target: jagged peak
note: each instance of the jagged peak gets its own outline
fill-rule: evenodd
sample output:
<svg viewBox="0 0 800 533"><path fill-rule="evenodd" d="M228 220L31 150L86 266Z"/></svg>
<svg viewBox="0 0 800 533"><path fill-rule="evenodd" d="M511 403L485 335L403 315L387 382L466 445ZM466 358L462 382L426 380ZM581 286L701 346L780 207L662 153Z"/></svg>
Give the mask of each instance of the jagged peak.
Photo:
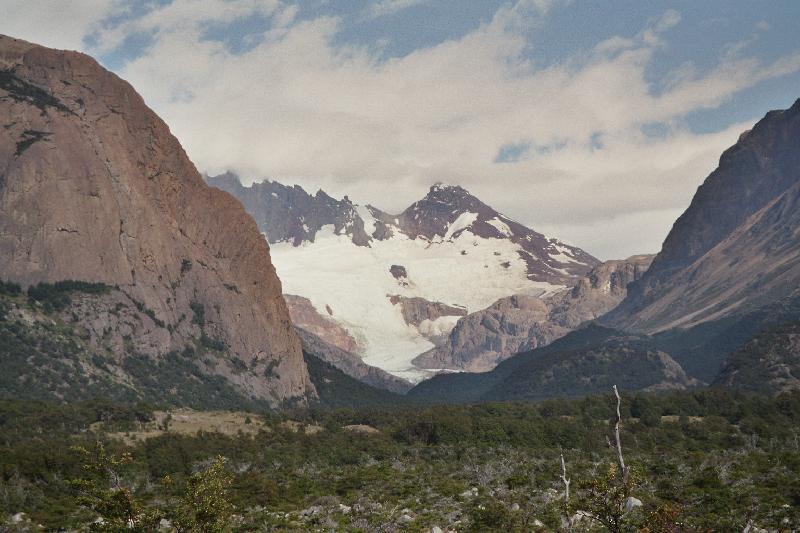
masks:
<svg viewBox="0 0 800 533"><path fill-rule="evenodd" d="M474 198L474 196L466 189L458 185L443 184L442 182L437 182L430 187L430 188L424 199L435 199L445 197L451 197L458 198L469 197Z"/></svg>

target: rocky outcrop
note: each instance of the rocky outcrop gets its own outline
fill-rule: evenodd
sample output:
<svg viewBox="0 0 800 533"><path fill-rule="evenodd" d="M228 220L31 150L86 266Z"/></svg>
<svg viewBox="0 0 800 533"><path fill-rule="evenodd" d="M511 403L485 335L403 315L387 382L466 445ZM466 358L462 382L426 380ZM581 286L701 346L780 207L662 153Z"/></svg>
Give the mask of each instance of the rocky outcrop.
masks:
<svg viewBox="0 0 800 533"><path fill-rule="evenodd" d="M517 353L545 346L589 320L594 320L616 306L625 297L627 285L640 278L649 266L652 256L641 255L622 260L608 261L597 266L572 288L543 298L523 295L516 295L499 300L488 308L469 315L458 321L445 344L418 356L413 362L424 368L439 368L460 369L475 372L484 372L492 369L501 361Z"/></svg>
<svg viewBox="0 0 800 533"><path fill-rule="evenodd" d="M237 378L236 386L248 396L274 404L291 399L301 399L314 392L281 291L281 285L271 264L268 245L239 202L228 194L207 186L166 125L150 110L132 87L84 54L52 50L6 37L0 37L0 206L0 277L26 285L70 279L97 281L116 287L120 298L136 302L162 331L157 336L130 338L129 352L145 352L157 357L183 348L200 334L223 347L225 355L248 369Z"/></svg>
<svg viewBox="0 0 800 533"><path fill-rule="evenodd" d="M392 305L399 305L405 324L415 327L423 336L437 346L444 344L458 317L467 316L467 311L464 307L450 305L440 302L433 302L420 297L407 297L399 295L390 295L389 299Z"/></svg>
<svg viewBox="0 0 800 533"><path fill-rule="evenodd" d="M411 383L373 366L368 365L362 361L360 357L344 350L327 342L313 333L298 326L297 330L302 342L305 351L323 361L330 364L349 376L361 382L376 388L390 391L395 393L402 394L406 392L412 387Z"/></svg>
<svg viewBox="0 0 800 533"><path fill-rule="evenodd" d="M676 222L646 275L632 286L624 302L603 320L608 324L630 330L650 333L677 327L687 327L723 317L742 313L777 300L793 291L800 281L800 99L789 110L770 112L721 156L718 168L710 174L695 195L688 209Z"/></svg>
<svg viewBox="0 0 800 533"><path fill-rule="evenodd" d="M348 234L355 245L367 246L370 239L365 230L363 221L358 215L352 202L346 197L341 200L336 200L320 190L312 196L299 186L292 187L268 180L244 187L237 176L231 173L227 173L220 175L206 178L209 185L230 193L240 200L265 234L270 243L289 242L298 247L302 242L314 242L316 235L325 226L330 226L335 234Z"/></svg>
<svg viewBox="0 0 800 533"><path fill-rule="evenodd" d="M314 335L326 343L346 352L353 354L359 353L361 349L356 340L347 330L333 319L332 311L328 311L329 316L325 316L318 311L309 299L299 296L286 294L285 298L291 319L294 325Z"/></svg>

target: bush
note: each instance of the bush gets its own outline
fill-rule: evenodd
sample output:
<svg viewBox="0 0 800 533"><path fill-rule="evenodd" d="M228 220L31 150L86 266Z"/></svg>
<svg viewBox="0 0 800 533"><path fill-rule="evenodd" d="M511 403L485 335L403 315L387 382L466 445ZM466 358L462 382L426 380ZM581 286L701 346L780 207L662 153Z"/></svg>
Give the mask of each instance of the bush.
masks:
<svg viewBox="0 0 800 533"><path fill-rule="evenodd" d="M0 280L0 295L15 296L19 295L21 292L21 288L18 284L11 282L7 282Z"/></svg>
<svg viewBox="0 0 800 533"><path fill-rule="evenodd" d="M197 325L202 328L205 324L205 308L203 304L196 301L190 302L190 307L192 310L194 315L192 319L192 323Z"/></svg>
<svg viewBox="0 0 800 533"><path fill-rule="evenodd" d="M40 282L27 288L27 294L30 300L37 302L43 306L46 312L60 311L71 304L70 294L74 292L80 292L90 294L102 294L106 293L111 289L108 285L101 283L89 282L73 280L64 280L53 284Z"/></svg>

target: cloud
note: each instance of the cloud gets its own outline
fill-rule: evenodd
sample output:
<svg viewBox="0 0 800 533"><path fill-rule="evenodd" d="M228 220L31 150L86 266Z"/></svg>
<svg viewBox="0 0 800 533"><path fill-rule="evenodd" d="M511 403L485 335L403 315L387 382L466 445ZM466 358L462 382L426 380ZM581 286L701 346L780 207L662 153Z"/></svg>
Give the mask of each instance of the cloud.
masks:
<svg viewBox="0 0 800 533"><path fill-rule="evenodd" d="M368 18L378 18L392 15L413 6L421 4L429 0L382 0L372 3L368 10Z"/></svg>
<svg viewBox="0 0 800 533"><path fill-rule="evenodd" d="M99 23L113 14L125 10L124 6L117 0L86 0L79 2L70 3L68 16L65 12L64 4L57 0L0 0L0 33L40 44L49 47L61 49L80 50L84 49L84 38L96 28Z"/></svg>
<svg viewBox="0 0 800 533"><path fill-rule="evenodd" d="M500 7L494 17L467 34L387 61L374 46L345 44L337 39L347 21L335 17L299 18L294 4L276 0L175 0L167 6L154 5L145 15L102 28L97 35L97 52L115 51L130 35L150 35L146 50L119 70L169 124L201 171L213 173L233 169L249 180L270 178L325 191L397 212L422 195L435 180L461 184L508 215L606 258L657 250L675 217L685 208L699 183L715 166L719 156L749 124L735 124L718 133L694 134L684 126L687 114L716 107L759 82L800 71L800 54L788 55L766 65L733 47L708 69L687 62L656 83L648 77L654 56L667 46L667 31L680 22L680 14L669 10L635 34L615 36L553 65L537 65L534 35L554 3L543 0L525 0ZM229 24L255 15L271 22L245 51L236 52L205 35L209 24ZM659 135L647 134L651 125L658 125ZM396 7L409 1L375 3Z"/></svg>

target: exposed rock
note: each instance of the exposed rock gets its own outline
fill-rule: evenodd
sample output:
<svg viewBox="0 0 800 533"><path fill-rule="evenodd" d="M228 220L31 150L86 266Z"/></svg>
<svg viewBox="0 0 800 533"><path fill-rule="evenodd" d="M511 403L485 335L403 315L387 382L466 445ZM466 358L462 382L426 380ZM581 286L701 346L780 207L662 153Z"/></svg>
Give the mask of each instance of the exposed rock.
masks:
<svg viewBox="0 0 800 533"><path fill-rule="evenodd" d="M488 308L466 316L457 322L445 344L422 354L414 359L414 364L423 368L438 368L459 369L477 372L491 370L502 360L514 354L546 344L568 332L568 329L548 322L549 310L547 303L538 297L522 295L515 295L500 300Z"/></svg>
<svg viewBox="0 0 800 533"><path fill-rule="evenodd" d="M399 280L408 278L408 274L405 268L401 265L391 265L389 272L394 278Z"/></svg>
<svg viewBox="0 0 800 533"><path fill-rule="evenodd" d="M643 506L643 502L637 498L630 496L624 501L624 507L625 511L629 513L635 509Z"/></svg>
<svg viewBox="0 0 800 533"><path fill-rule="evenodd" d="M447 340L448 336L459 317L466 316L467 312L464 307L445 304L441 302L432 302L420 297L408 297L397 295L392 295L388 297L393 305L400 305L403 318L405 324L415 327L423 336L437 346L443 345Z"/></svg>
<svg viewBox="0 0 800 533"><path fill-rule="evenodd" d="M371 239L365 231L363 219L359 217L352 202L346 197L342 200L336 200L320 190L313 196L299 186L286 186L277 182L265 181L244 188L237 176L231 173L206 178L209 185L230 193L240 200L266 235L270 243L289 242L298 247L302 242L314 242L316 235L325 226L331 226L335 234L345 234L350 236L354 244L366 247Z"/></svg>
<svg viewBox="0 0 800 533"><path fill-rule="evenodd" d="M362 361L360 357L328 343L312 333L297 326L297 331L302 341L304 349L309 353L337 368L349 376L374 387L401 394L405 393L411 388L412 384L379 368L368 365Z"/></svg>
<svg viewBox="0 0 800 533"><path fill-rule="evenodd" d="M403 317L406 324L413 325L418 327L425 321L434 321L444 316L466 316L466 309L460 306L449 305L441 302L432 302L423 298L417 297L406 297L398 295L393 295L389 297L392 304L395 305L400 304Z"/></svg>
<svg viewBox="0 0 800 533"><path fill-rule="evenodd" d="M286 294L284 295L292 322L298 327L313 334L326 343L334 346L344 351L355 354L360 352L360 348L355 338L342 326L331 318L332 314L330 307L326 307L327 317L323 315L317 310L309 299L299 296Z"/></svg>
<svg viewBox="0 0 800 533"><path fill-rule="evenodd" d="M686 212L677 220L647 274L631 287L626 300L603 320L608 324L629 330L650 333L677 327L685 327L731 315L743 313L789 294L800 284L800 99L789 110L771 111L732 147L722 154L718 167L699 188Z"/></svg>
<svg viewBox="0 0 800 533"><path fill-rule="evenodd" d="M352 431L350 432L369 434L379 433L380 431L372 426L361 424L357 424L355 425L347 425L342 428L346 431Z"/></svg>
<svg viewBox="0 0 800 533"><path fill-rule="evenodd" d="M414 361L416 365L426 368L446 368L482 372L490 370L503 360L517 353L545 346L589 320L594 320L617 305L625 297L627 285L640 277L647 269L653 256L640 255L623 260L607 261L594 268L572 288L544 298L522 295L516 295L499 300L487 309L473 313L458 321L445 344L418 356Z"/></svg>
<svg viewBox="0 0 800 533"><path fill-rule="evenodd" d="M72 279L102 282L119 288L114 297L140 302L166 330L135 340L155 355L181 349L197 329L190 319L202 308L204 334L225 344L227 353L246 366L275 369L270 379L257 371L242 373L236 386L247 395L273 403L314 393L270 257L268 245L239 202L227 194L207 186L166 125L147 106L131 86L83 54L52 50L0 35L0 115L7 120L0 132L0 277L26 285ZM96 309L94 331L105 321L102 309Z"/></svg>

